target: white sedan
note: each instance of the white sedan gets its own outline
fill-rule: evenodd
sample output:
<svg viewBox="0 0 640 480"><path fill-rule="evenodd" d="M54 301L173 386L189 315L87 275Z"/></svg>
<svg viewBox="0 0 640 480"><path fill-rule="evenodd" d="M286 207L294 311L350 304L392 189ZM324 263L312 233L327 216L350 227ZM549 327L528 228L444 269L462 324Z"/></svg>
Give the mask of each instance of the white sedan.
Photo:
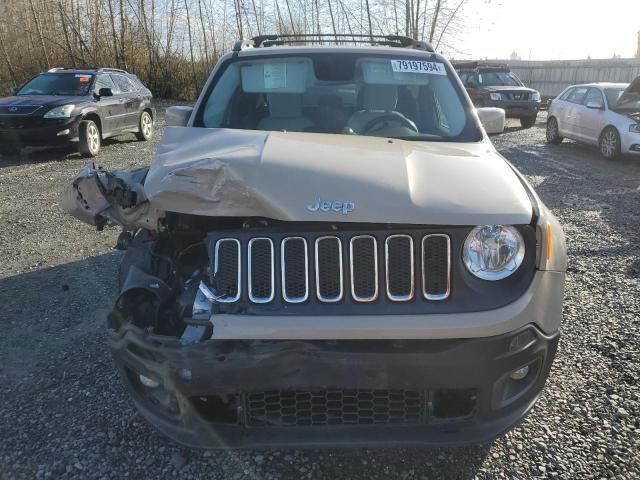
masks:
<svg viewBox="0 0 640 480"><path fill-rule="evenodd" d="M640 76L630 84L612 83L597 83L571 86L564 90L558 97L553 100L549 108L546 132L547 143L558 144L566 137L589 144L597 145L602 155L609 160L624 154L640 154Z"/></svg>

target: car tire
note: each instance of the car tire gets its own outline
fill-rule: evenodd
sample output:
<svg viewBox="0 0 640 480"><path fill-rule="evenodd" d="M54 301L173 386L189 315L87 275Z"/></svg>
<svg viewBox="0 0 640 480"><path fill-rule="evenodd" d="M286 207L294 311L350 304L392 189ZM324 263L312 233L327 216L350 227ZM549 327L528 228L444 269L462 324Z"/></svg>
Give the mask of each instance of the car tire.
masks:
<svg viewBox="0 0 640 480"><path fill-rule="evenodd" d="M97 124L91 120L84 120L80 122L79 129L79 142L78 149L80 154L84 157L94 157L99 153L101 146L101 131Z"/></svg>
<svg viewBox="0 0 640 480"><path fill-rule="evenodd" d="M605 159L612 160L621 155L621 142L619 133L615 127L609 126L604 129L600 136L598 145L601 154Z"/></svg>
<svg viewBox="0 0 640 480"><path fill-rule="evenodd" d="M536 122L537 116L534 116L530 117L525 117L520 119L520 121L522 128L526 129L530 128L534 126Z"/></svg>
<svg viewBox="0 0 640 480"><path fill-rule="evenodd" d="M151 139L153 135L153 120L151 115L148 111L144 111L140 116L138 130L135 134L138 140L143 141L147 141Z"/></svg>
<svg viewBox="0 0 640 480"><path fill-rule="evenodd" d="M550 117L547 122L546 129L546 137L547 143L554 144L559 144L563 141L563 137L559 133L559 129L557 119L554 117Z"/></svg>

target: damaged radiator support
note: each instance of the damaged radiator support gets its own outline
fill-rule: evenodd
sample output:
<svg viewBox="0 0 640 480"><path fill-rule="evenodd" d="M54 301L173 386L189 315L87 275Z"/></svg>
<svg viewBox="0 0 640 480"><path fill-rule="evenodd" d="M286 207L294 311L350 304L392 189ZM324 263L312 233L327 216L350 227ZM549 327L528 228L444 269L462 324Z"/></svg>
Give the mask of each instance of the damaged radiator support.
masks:
<svg viewBox="0 0 640 480"><path fill-rule="evenodd" d="M181 337L182 344L188 344L195 343L206 339L205 335L208 329L215 327L211 321L213 313L213 306L219 298L204 282L200 281L193 305L191 318L185 318L184 320L187 325Z"/></svg>

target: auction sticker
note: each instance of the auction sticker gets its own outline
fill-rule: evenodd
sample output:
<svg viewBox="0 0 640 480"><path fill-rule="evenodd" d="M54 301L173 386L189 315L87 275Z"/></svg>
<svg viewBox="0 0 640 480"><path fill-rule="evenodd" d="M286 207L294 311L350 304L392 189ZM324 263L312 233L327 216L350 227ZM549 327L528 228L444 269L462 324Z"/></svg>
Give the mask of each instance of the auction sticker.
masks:
<svg viewBox="0 0 640 480"><path fill-rule="evenodd" d="M426 74L447 75L444 64L436 62L423 61L419 60L391 60L392 68L394 72L398 72L421 73Z"/></svg>
<svg viewBox="0 0 640 480"><path fill-rule="evenodd" d="M275 89L286 88L287 84L286 83L287 74L286 76L286 64L282 63L277 63L273 64L264 64L264 84L266 89Z"/></svg>

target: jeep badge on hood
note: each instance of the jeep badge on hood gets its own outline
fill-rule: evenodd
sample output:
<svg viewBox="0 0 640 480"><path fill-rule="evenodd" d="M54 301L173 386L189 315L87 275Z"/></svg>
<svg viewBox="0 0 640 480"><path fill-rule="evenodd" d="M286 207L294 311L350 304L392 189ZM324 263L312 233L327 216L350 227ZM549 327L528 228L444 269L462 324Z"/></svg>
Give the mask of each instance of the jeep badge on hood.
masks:
<svg viewBox="0 0 640 480"><path fill-rule="evenodd" d="M351 213L355 208L355 203L350 201L339 201L323 200L319 197L317 197L314 202L306 207L310 212L314 212L321 211L326 212L330 211L341 212L345 215Z"/></svg>

